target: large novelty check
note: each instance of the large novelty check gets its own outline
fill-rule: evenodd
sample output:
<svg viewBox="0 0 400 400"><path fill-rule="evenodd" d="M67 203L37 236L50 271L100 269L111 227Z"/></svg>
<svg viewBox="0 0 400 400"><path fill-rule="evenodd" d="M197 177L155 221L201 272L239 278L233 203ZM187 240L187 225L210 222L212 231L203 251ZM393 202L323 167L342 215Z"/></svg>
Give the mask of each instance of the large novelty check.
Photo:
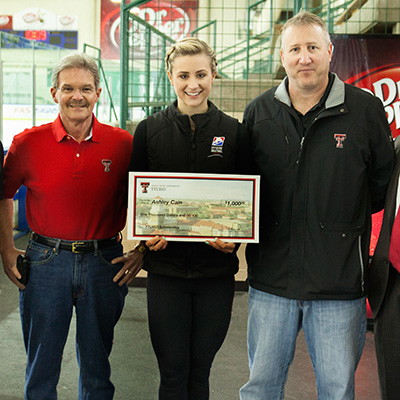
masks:
<svg viewBox="0 0 400 400"><path fill-rule="evenodd" d="M259 176L245 175L199 174L177 173L129 172L128 239L148 239L156 235L163 236L168 240L185 241L204 241L210 239L219 238L233 242L258 242L259 221Z"/></svg>

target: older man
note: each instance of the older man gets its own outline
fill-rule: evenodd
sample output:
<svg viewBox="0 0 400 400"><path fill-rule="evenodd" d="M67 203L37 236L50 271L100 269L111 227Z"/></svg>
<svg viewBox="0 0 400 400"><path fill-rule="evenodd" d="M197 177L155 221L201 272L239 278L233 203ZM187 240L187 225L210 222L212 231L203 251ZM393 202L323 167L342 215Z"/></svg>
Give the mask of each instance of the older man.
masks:
<svg viewBox="0 0 400 400"><path fill-rule="evenodd" d="M74 306L77 320L76 347L80 370L79 399L109 400L113 398L114 387L110 380L109 356L112 348L114 328L121 314L127 289L126 283L134 276L132 265L112 264L111 260L124 254L119 233L125 225L126 215L128 167L132 148L132 137L128 132L102 124L94 116L92 112L101 92L98 69L93 59L83 54L73 54L60 60L53 71L51 92L53 99L59 106L59 117L52 123L26 130L15 137L5 160L4 171L4 199L0 201L0 249L6 274L20 289L20 308L24 340L27 354L25 398L31 400L56 399L62 357ZM17 256L22 253L14 247L12 231L12 198L22 183L27 187L27 219L32 233L26 252L26 258L30 264L29 280L25 287L18 280L21 276L16 267ZM114 280L122 276L118 283Z"/></svg>

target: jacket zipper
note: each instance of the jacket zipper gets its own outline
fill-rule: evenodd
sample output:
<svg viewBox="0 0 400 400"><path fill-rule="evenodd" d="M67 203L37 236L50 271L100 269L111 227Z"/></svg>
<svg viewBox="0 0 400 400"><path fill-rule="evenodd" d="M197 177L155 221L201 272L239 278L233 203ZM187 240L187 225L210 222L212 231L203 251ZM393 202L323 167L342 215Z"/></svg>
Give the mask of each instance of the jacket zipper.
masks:
<svg viewBox="0 0 400 400"><path fill-rule="evenodd" d="M196 129L196 126L193 120L189 117L190 122L191 138L191 172L195 171L196 149L196 137L195 133ZM188 260L189 258L186 252L186 262L187 268L186 275L187 279L192 279L194 275L193 272L193 258L191 253L190 255L190 264ZM189 252L192 253L192 249L188 249Z"/></svg>
<svg viewBox="0 0 400 400"><path fill-rule="evenodd" d="M195 132L196 128L194 123L193 121L189 116L190 121L191 143L191 171L189 172L193 172L195 170L196 148L196 137Z"/></svg>
<svg viewBox="0 0 400 400"><path fill-rule="evenodd" d="M361 273L361 287L362 293L363 295L365 290L365 286L364 277L365 271L362 254L361 236L359 236L358 239L358 245L360 261Z"/></svg>
<svg viewBox="0 0 400 400"><path fill-rule="evenodd" d="M305 140L305 136L303 136L300 143L300 149L299 147L298 157L296 163L298 164L299 162L302 150L304 141Z"/></svg>

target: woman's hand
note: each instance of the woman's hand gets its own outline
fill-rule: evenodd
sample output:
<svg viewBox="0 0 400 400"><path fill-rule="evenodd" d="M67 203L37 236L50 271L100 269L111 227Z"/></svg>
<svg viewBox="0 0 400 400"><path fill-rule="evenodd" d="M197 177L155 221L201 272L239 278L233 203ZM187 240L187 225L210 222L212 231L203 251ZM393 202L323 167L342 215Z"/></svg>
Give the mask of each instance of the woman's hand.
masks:
<svg viewBox="0 0 400 400"><path fill-rule="evenodd" d="M225 242L220 239L216 238L215 239L210 241L206 241L206 245L207 244L214 248L227 254L233 252L235 248L235 243L231 242Z"/></svg>
<svg viewBox="0 0 400 400"><path fill-rule="evenodd" d="M150 251L156 251L163 250L167 247L168 243L165 237L155 236L155 237L146 241L146 245Z"/></svg>

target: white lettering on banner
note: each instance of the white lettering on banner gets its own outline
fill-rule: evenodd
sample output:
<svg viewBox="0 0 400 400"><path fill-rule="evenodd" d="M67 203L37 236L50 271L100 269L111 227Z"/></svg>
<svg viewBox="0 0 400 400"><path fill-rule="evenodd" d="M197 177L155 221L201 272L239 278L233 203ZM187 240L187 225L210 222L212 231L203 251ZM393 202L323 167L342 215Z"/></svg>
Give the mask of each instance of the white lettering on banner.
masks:
<svg viewBox="0 0 400 400"><path fill-rule="evenodd" d="M11 144L13 137L25 129L32 127L32 105L4 104L3 109L4 116L3 123L3 143L5 148L8 148ZM54 121L58 114L58 105L36 105L36 125L40 125L45 123Z"/></svg>
<svg viewBox="0 0 400 400"><path fill-rule="evenodd" d="M375 91L375 95L381 99L383 103L384 107L390 104L395 100L398 93L399 82L397 82L397 89L396 86L396 82L389 78L384 78L374 83L373 82L373 86ZM383 87L385 84L388 90L388 95L386 99L384 97L384 92Z"/></svg>
<svg viewBox="0 0 400 400"><path fill-rule="evenodd" d="M396 129L399 129L400 127L400 102L398 101L394 103L393 102L392 107L391 106L385 107L385 110L388 114L388 121L390 125L393 121L394 119L396 122ZM391 116L389 121L389 110L391 113L393 109L394 111L394 116Z"/></svg>
<svg viewBox="0 0 400 400"><path fill-rule="evenodd" d="M139 11L139 17L146 21L160 31L176 40L186 36L188 34L190 27L190 19L188 15L184 11L184 10L178 7L173 7L174 11L179 13L180 17L173 19L169 19L163 23L163 19L168 18L168 10L163 9L156 11L151 8L144 8Z"/></svg>
<svg viewBox="0 0 400 400"><path fill-rule="evenodd" d="M165 9L156 10L150 7L140 9L138 16L149 24L153 26L158 30L168 36L177 41L187 36L190 30L190 17L183 9L175 6L172 6L170 13ZM131 34L129 37L129 46L134 46L140 50L138 51L144 51L146 44L146 39L145 32L136 21L134 21L129 28ZM117 48L119 47L118 38L121 19L118 17L113 22L110 29L110 39L112 44ZM151 42L151 47L157 50L158 43Z"/></svg>
<svg viewBox="0 0 400 400"><path fill-rule="evenodd" d="M395 121L396 129L400 129L400 100L399 96L400 90L400 81L396 82L392 79L388 78L384 78L377 81L372 84L374 91L363 87L362 89L371 94L374 95L380 99L384 105L385 111L387 114L388 123L391 124Z"/></svg>
<svg viewBox="0 0 400 400"><path fill-rule="evenodd" d="M117 37L117 32L120 25L120 21L121 19L119 16L112 24L110 30L110 39L112 44L117 48L119 47L119 46L116 39Z"/></svg>

